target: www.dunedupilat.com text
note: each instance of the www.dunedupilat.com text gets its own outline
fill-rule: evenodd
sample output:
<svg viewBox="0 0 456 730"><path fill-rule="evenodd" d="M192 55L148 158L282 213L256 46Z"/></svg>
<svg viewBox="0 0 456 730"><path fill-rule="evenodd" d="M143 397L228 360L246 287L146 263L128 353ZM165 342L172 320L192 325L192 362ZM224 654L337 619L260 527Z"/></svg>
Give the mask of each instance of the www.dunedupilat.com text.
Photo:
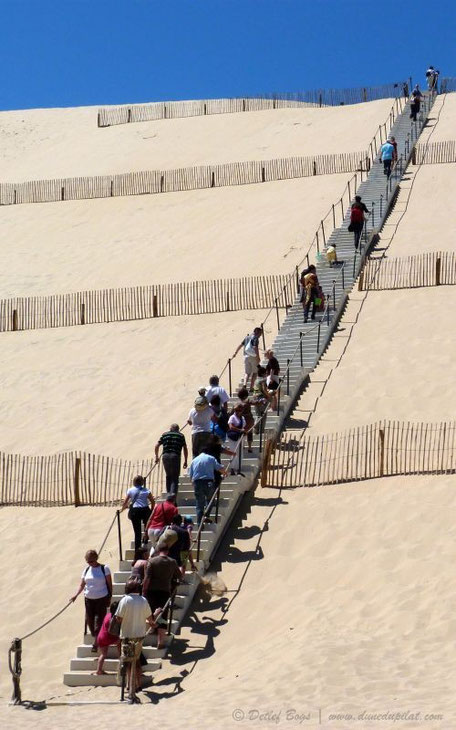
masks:
<svg viewBox="0 0 456 730"><path fill-rule="evenodd" d="M319 709L310 711L291 708L286 709L282 708L277 710L252 708L235 708L232 713L232 718L239 723L257 722L271 724L281 724L298 725L349 722L358 723L366 722L391 723L411 722L422 723L438 723L444 719L443 713L435 712L426 712L406 710L400 711L371 711L365 710L356 713L344 712L330 712Z"/></svg>

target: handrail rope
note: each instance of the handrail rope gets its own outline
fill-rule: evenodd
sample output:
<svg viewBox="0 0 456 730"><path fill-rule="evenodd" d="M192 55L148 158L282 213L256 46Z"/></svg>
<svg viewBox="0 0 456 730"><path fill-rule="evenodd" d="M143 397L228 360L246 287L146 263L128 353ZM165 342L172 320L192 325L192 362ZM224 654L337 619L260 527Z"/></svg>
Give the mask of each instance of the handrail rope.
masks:
<svg viewBox="0 0 456 730"><path fill-rule="evenodd" d="M426 113L426 117L423 117L420 122L420 133L421 133L426 123L432 107L431 106L430 101L432 97L429 94L425 96L425 101L429 102L423 106ZM367 288L371 282L373 282L380 270L382 262L384 261L386 254L386 249L378 260L374 269L371 273L370 277L367 283ZM426 149L430 142L430 138L433 132L432 131L428 138L424 144ZM446 95L445 93L443 103L438 115L439 117L446 100ZM424 163L422 161L417 167L420 169ZM436 97L434 94L432 105L435 103ZM411 158L412 150L409 150L409 158ZM406 157L403 162L407 164ZM417 143L417 139L416 138L414 147ZM435 129L435 124L433 130Z"/></svg>
<svg viewBox="0 0 456 730"><path fill-rule="evenodd" d="M39 626L39 627L25 635L26 636L21 637L20 641L23 641L36 633L46 626L54 620L60 615L71 605L72 605L73 601L69 600L67 604L53 616L48 620Z"/></svg>
<svg viewBox="0 0 456 730"><path fill-rule="evenodd" d="M298 441L298 445L300 445L304 438L308 428L303 428L300 433ZM287 465L282 468L290 468L290 462L293 458L295 454L290 454L289 456ZM421 130L423 129L427 120L427 117L421 121ZM425 105L425 110L428 114L431 109L430 104L427 110ZM385 254L381 258L378 263L378 268L383 259ZM397 166L397 162L393 169L394 171ZM429 138L425 144L429 144ZM377 271L372 275L375 276ZM429 97L425 97L425 98L429 100ZM411 158L411 150L409 154ZM446 96L443 102L445 103ZM440 115L441 109L438 114ZM372 276L370 280L372 282ZM435 96L434 99L435 102ZM416 145L416 139L415 142Z"/></svg>

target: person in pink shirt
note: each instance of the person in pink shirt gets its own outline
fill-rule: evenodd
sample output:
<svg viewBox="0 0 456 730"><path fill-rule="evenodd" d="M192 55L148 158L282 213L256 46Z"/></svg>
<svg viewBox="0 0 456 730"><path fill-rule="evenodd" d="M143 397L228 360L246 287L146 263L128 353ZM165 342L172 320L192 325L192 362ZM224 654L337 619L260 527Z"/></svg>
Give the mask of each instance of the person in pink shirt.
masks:
<svg viewBox="0 0 456 730"><path fill-rule="evenodd" d="M170 525L174 516L178 513L178 509L175 503L176 501L176 495L170 492L167 496L165 501L156 504L152 513L146 526L146 532L154 547L160 534L166 526Z"/></svg>
<svg viewBox="0 0 456 730"><path fill-rule="evenodd" d="M115 614L118 606L118 600L111 603L109 612L106 614L97 638L97 644L100 651L97 667L96 675L103 675L107 673L103 669L105 659L106 659L109 646L115 645L118 647L119 655L120 657L120 637L109 633L109 626L112 618Z"/></svg>

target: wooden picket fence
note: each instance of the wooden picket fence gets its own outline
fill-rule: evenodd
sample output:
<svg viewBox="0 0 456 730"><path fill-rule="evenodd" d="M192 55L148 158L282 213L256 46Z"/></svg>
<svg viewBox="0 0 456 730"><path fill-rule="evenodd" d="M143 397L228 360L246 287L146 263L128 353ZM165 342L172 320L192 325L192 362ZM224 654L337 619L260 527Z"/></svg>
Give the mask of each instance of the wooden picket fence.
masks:
<svg viewBox="0 0 456 730"><path fill-rule="evenodd" d="M221 114L288 108L318 107L353 104L384 98L397 97L403 93L403 83L397 82L374 87L363 87L344 89L320 89L300 92L260 94L254 97L154 102L145 104L100 108L97 115L98 128L129 123Z"/></svg>
<svg viewBox="0 0 456 730"><path fill-rule="evenodd" d="M271 308L276 302L280 309L292 303L297 290L295 280L284 274L201 281L112 289L85 291L56 295L15 298L0 300L0 332L59 327L164 317Z"/></svg>
<svg viewBox="0 0 456 730"><path fill-rule="evenodd" d="M134 476L147 474L154 463L153 459L131 461L73 451L44 456L27 456L0 452L0 504L4 506L19 505L23 506L118 505L132 483ZM147 486L155 496L161 495L164 485L164 477L161 460L147 480Z"/></svg>
<svg viewBox="0 0 456 730"><path fill-rule="evenodd" d="M384 258L380 259L371 258L367 261L359 278L358 289L362 291L425 287L443 285L456 285L456 257L454 251L443 251L441 252L430 252L411 256L388 259Z"/></svg>
<svg viewBox="0 0 456 730"><path fill-rule="evenodd" d="M260 183L319 175L335 174L370 169L370 160L366 151L301 157L280 158L263 161L248 161L165 170L145 171L103 176L82 177L29 181L21 183L0 183L0 205L11 205L25 203L37 203L161 193Z"/></svg>
<svg viewBox="0 0 456 730"><path fill-rule="evenodd" d="M418 143L412 153L411 163L417 165L428 164L452 163L456 162L456 140L444 140L442 141L427 143Z"/></svg>
<svg viewBox="0 0 456 730"><path fill-rule="evenodd" d="M399 475L455 473L456 469L456 425L455 421L436 423L416 423L392 421L383 421L377 423L351 429L341 433L314 435L307 430L299 435L288 432L282 434L272 452L264 481L265 485L276 487L308 487Z"/></svg>

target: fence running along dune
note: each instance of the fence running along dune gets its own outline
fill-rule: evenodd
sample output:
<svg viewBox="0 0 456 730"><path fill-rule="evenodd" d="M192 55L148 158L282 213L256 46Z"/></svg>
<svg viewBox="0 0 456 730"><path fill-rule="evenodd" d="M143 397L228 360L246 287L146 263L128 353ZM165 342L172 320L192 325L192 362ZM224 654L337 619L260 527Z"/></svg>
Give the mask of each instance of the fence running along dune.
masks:
<svg viewBox="0 0 456 730"><path fill-rule="evenodd" d="M455 473L456 469L456 422L428 423L416 423L392 421L383 421L378 423L350 429L344 432L325 435L313 435L306 431L298 435L286 431L278 441L270 459L266 480L267 486L286 487L308 487L399 475Z"/></svg>
<svg viewBox="0 0 456 730"><path fill-rule="evenodd" d="M320 89L308 91L283 93L274 92L239 98L170 101L100 108L97 115L97 125L103 127L138 122L232 113L288 108L317 107L353 104L386 98L396 97L403 94L403 81L374 87L363 87L344 89Z"/></svg>
<svg viewBox="0 0 456 730"><path fill-rule="evenodd" d="M131 461L73 451L44 456L28 456L0 452L0 504L4 506L20 505L25 506L49 506L118 505L137 474L146 475L152 468L154 460L150 459ZM163 480L163 468L160 460L147 481L147 486L155 496L161 495Z"/></svg>
<svg viewBox="0 0 456 730"><path fill-rule="evenodd" d="M23 203L37 203L161 193L268 182L319 175L345 173L370 168L370 162L367 151L361 151L303 157L280 158L263 161L248 161L166 170L144 171L112 175L29 181L20 183L0 183L0 205L11 205Z"/></svg>
<svg viewBox="0 0 456 730"><path fill-rule="evenodd" d="M285 307L292 302L281 296L283 291L288 292L286 286L287 274L189 282L76 292L58 295L15 298L0 300L0 332L134 320L162 317L201 314L254 309L268 309L273 306Z"/></svg>
<svg viewBox="0 0 456 730"><path fill-rule="evenodd" d="M412 164L416 165L429 164L452 163L456 162L456 141L452 140L447 140L431 143L418 143L412 155Z"/></svg>
<svg viewBox="0 0 456 730"><path fill-rule="evenodd" d="M358 289L362 291L373 290L385 290L424 287L443 285L456 285L456 257L454 252L450 251L442 252L431 252L407 257L388 259L369 259L360 275Z"/></svg>

